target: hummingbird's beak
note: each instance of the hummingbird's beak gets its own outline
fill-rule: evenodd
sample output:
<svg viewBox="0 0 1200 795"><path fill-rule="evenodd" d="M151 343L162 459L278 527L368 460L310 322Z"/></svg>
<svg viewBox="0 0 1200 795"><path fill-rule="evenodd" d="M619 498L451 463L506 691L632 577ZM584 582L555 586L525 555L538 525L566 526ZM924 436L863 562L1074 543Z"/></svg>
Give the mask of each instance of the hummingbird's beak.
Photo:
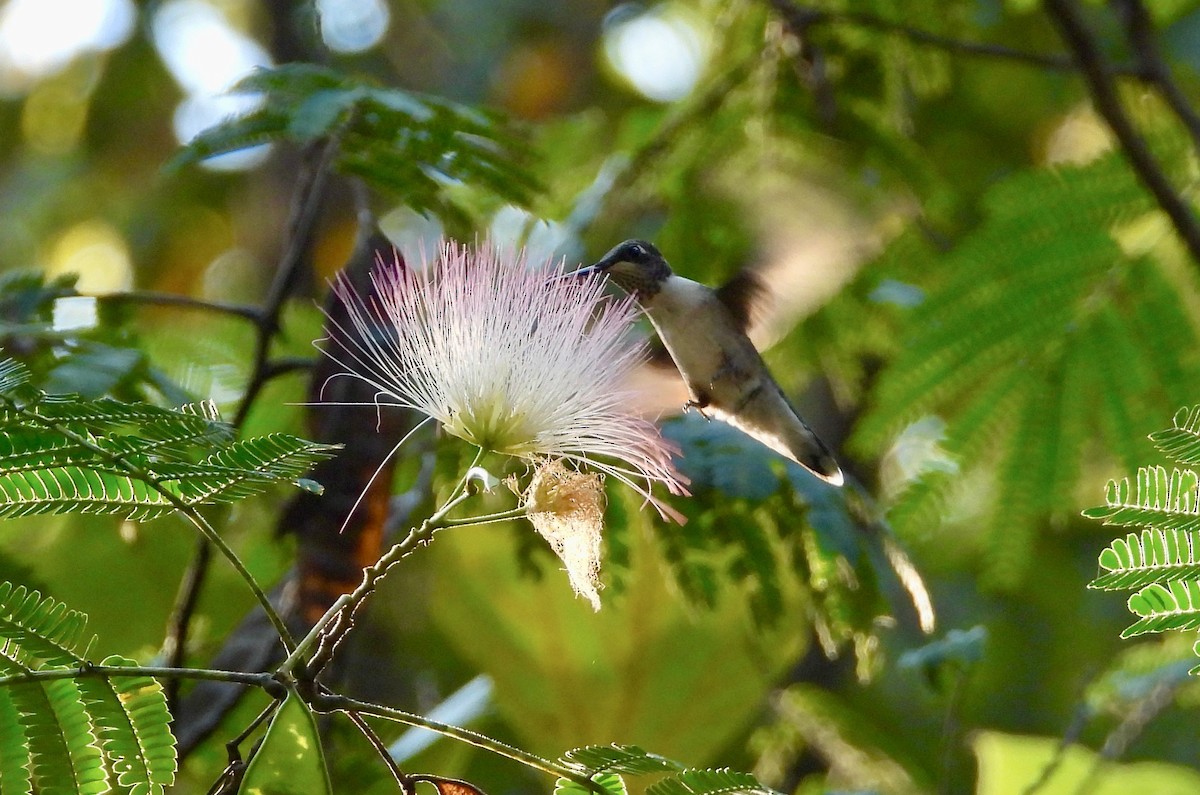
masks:
<svg viewBox="0 0 1200 795"><path fill-rule="evenodd" d="M575 278L585 278L602 273L612 264L602 261L580 268L574 271L564 273L550 278L548 281L557 281L562 279Z"/></svg>
<svg viewBox="0 0 1200 795"><path fill-rule="evenodd" d="M595 274L602 273L604 269L599 263L587 266L586 266L575 271L568 275L578 277L589 277Z"/></svg>
<svg viewBox="0 0 1200 795"><path fill-rule="evenodd" d="M589 277L596 274L603 274L610 268L617 263L618 259L611 256L606 256L593 264L576 270L572 275L583 277Z"/></svg>

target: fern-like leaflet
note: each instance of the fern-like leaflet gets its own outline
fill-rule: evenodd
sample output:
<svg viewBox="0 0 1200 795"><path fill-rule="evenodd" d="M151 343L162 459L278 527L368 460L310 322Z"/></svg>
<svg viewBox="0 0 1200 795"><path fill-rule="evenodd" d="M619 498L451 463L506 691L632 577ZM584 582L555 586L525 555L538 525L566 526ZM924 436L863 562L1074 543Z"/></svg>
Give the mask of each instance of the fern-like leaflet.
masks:
<svg viewBox="0 0 1200 795"><path fill-rule="evenodd" d="M585 775L602 788L607 795L627 795L627 788L621 774L668 774L644 789L647 795L777 795L774 791L758 782L753 775L724 769L708 770L689 768L675 761L631 745L611 745L607 746L588 746L567 751L557 762ZM556 784L555 795L584 795L588 792L580 784L564 778Z"/></svg>
<svg viewBox="0 0 1200 795"><path fill-rule="evenodd" d="M86 400L70 395L46 395L28 386L28 373L15 361L0 362L0 517L69 512L108 514L131 520L153 519L183 507L229 502L261 492L274 484L292 482L309 489L316 486L302 477L316 462L330 457L337 448L282 434L235 441L232 427L219 421L210 405L175 410L108 399Z"/></svg>
<svg viewBox="0 0 1200 795"><path fill-rule="evenodd" d="M968 477L973 470L995 474L997 499L985 504L990 580L1003 586L1017 583L1030 560L1037 529L1047 515L1066 510L1088 446L1097 441L1131 467L1138 457L1134 420L1157 400L1180 401L1197 374L1193 351L1200 335L1180 296L1193 288L1193 275L1172 267L1163 247L1127 247L1128 228L1153 211L1154 203L1119 156L1113 153L1086 165L1025 171L996 183L983 198L982 221L944 252L912 233L892 244L902 258L885 254L881 269L866 269L864 277L919 285L923 299L904 311L905 329L895 356L877 380L870 409L856 428L851 445L873 455L887 449L904 429L930 415L944 421L943 449ZM963 479L932 468L900 492L888 517L901 533L929 535ZM1166 163L1188 156L1175 137L1155 136Z"/></svg>
<svg viewBox="0 0 1200 795"><path fill-rule="evenodd" d="M0 583L0 706L0 776L4 793L58 792L104 793L116 786L135 793L160 793L173 782L176 769L175 742L169 728L170 718L160 684L146 675L101 676L90 669L83 655L92 642L86 634L86 616L50 599L9 583ZM134 662L113 656L103 661L103 666L130 667ZM64 672L59 678L34 678L33 673Z"/></svg>
<svg viewBox="0 0 1200 795"><path fill-rule="evenodd" d="M1141 467L1134 482L1127 478L1108 482L1105 505L1084 511L1084 515L1111 525L1142 528L1141 533L1129 533L1112 541L1099 555L1100 572L1089 587L1107 590L1138 588L1128 601L1128 608L1138 619L1121 633L1125 638L1153 632L1200 629L1200 478L1194 470L1177 468L1169 471L1163 466ZM1200 462L1200 406L1176 412L1172 428L1150 434L1158 449L1184 465Z"/></svg>
<svg viewBox="0 0 1200 795"><path fill-rule="evenodd" d="M523 147L496 115L431 96L385 88L323 66L296 63L257 71L234 86L233 92L260 95L262 105L246 114L222 122L198 134L174 161L178 165L269 142L287 140L302 143L336 137L339 147L333 162L338 169L403 197L408 205L420 211L431 209L446 217L457 209L446 197L445 187L461 183L483 188L508 201L524 204L536 186L530 174L518 165Z"/></svg>

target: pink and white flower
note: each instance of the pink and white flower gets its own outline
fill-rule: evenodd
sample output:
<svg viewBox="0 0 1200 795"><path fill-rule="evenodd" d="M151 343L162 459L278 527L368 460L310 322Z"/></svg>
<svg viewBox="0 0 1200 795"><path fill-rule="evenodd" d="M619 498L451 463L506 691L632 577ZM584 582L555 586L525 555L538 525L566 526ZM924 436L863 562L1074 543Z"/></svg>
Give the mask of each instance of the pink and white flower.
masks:
<svg viewBox="0 0 1200 795"><path fill-rule="evenodd" d="M686 479L673 467L671 446L652 423L632 411L633 394L625 384L645 355L642 346L632 341L630 331L638 311L631 299L616 300L603 294L602 280L563 278L563 263L527 263L524 253L508 254L487 243L472 247L446 242L433 260L413 269L400 262L380 262L372 274L373 295L362 296L342 277L332 287L347 309L350 328L335 327L325 353L377 390L376 404L412 408L439 422L446 431L479 447L533 462L556 459L612 476L645 496L665 516L681 521L680 515L650 492L655 481L674 494L686 494Z"/></svg>

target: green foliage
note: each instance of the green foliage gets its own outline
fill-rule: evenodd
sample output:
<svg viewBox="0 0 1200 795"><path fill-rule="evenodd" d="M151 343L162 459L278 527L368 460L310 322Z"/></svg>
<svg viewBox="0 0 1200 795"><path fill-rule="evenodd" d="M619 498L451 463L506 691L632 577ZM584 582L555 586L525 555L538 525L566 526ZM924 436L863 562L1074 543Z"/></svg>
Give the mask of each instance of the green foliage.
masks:
<svg viewBox="0 0 1200 795"><path fill-rule="evenodd" d="M1121 763L1077 744L1064 745L1061 736L1040 737L1005 734L997 731L979 731L972 737L971 743L978 761L979 777L976 795L1008 795L1015 792L1037 792L1046 795L1072 795L1083 791L1093 795L1124 795L1128 793L1194 793L1200 785L1200 774L1188 766L1152 761L1142 761Z"/></svg>
<svg viewBox="0 0 1200 795"><path fill-rule="evenodd" d="M152 519L182 507L231 502L288 481L312 489L301 477L316 462L332 456L335 448L279 433L234 442L232 428L218 421L210 406L189 407L178 411L108 399L87 400L71 395L51 396L28 387L29 371L11 360L0 364L0 517L69 512L111 514L127 519Z"/></svg>
<svg viewBox="0 0 1200 795"><path fill-rule="evenodd" d="M1139 619L1123 631L1122 637L1176 630L1200 629L1200 533L1200 478L1193 469L1167 469L1161 465L1140 468L1134 484L1128 478L1110 481L1106 490L1106 505L1086 510L1084 515L1110 525L1144 528L1140 534L1130 533L1113 541L1099 556L1100 573L1088 587L1108 590L1139 588L1128 600L1128 608ZM1158 448L1181 464L1194 463L1200 444L1200 407L1177 411L1171 428L1150 435Z"/></svg>
<svg viewBox="0 0 1200 795"><path fill-rule="evenodd" d="M520 164L522 146L495 114L459 105L442 98L378 86L327 67L298 63L257 71L233 88L237 93L262 95L262 105L245 115L227 120L198 134L173 162L177 166L273 141L285 140L305 144L332 138L337 140L336 166L341 172L358 176L374 186L394 193L415 209L454 215L456 209L449 197L451 187L460 182L488 190L506 201L525 203L535 186Z"/></svg>
<svg viewBox="0 0 1200 795"><path fill-rule="evenodd" d="M5 795L11 792L68 793L103 793L116 786L133 793L160 793L173 782L176 770L175 743L169 727L170 718L160 684L145 675L101 675L90 670L84 656L89 645L85 615L23 587L5 583L0 584L0 675L6 678L0 685L0 769ZM102 662L106 666L131 666L134 662L113 656ZM32 673L67 671L63 677L36 679Z"/></svg>
<svg viewBox="0 0 1200 795"><path fill-rule="evenodd" d="M125 314L119 308L92 297L80 295L75 288L76 275L72 274L51 279L39 272L21 270L0 274L0 349L17 358L34 372L37 387L52 393L78 393L90 398L106 395L127 400L161 399L179 405L191 400L181 388L152 366L137 337L127 327ZM65 330L55 324L56 309L75 304L85 314L95 313L95 323Z"/></svg>
<svg viewBox="0 0 1200 795"><path fill-rule="evenodd" d="M1128 603L1130 611L1141 618L1122 632L1122 637L1127 638L1151 632L1161 632L1174 629L1200 629L1200 582L1173 580L1165 585L1153 582L1130 597Z"/></svg>
<svg viewBox="0 0 1200 795"><path fill-rule="evenodd" d="M726 768L711 770L687 770L659 781L647 788L647 795L715 795L741 793L748 795L774 795L774 791L760 784L753 775L734 771Z"/></svg>
<svg viewBox="0 0 1200 795"><path fill-rule="evenodd" d="M924 298L905 320L907 331L872 395L872 407L855 431L853 446L862 452L880 453L906 426L931 413L945 420L942 448L957 462L956 475L939 466L918 475L899 496L889 515L902 533L929 532L965 475L991 466L995 500L972 508L983 513L993 582L1015 583L1030 559L1035 529L1047 514L1068 509L1086 445L1099 440L1129 465L1136 455L1134 419L1165 399L1182 400L1184 385L1197 375L1197 331L1181 296L1191 277L1173 266L1169 247L1145 242L1165 239L1154 227L1153 203L1119 154L1111 154L1087 165L1025 171L994 185L982 200L984 221L945 252L906 235L895 244L905 256L871 277L931 281L917 275L934 270L947 275L924 288ZM1177 147L1167 149L1171 163L1185 156Z"/></svg>
<svg viewBox="0 0 1200 795"><path fill-rule="evenodd" d="M600 785L608 795L625 795L627 788L620 774L641 774L670 773L644 790L650 795L773 795L773 791L759 783L754 776L725 769L717 770L689 769L677 762L645 751L638 746L589 746L569 751L559 759L559 763L576 769ZM588 791L576 782L563 778L557 782L554 795L583 795Z"/></svg>
<svg viewBox="0 0 1200 795"><path fill-rule="evenodd" d="M583 774L589 777L606 772L641 774L660 772L682 771L684 766L674 761L658 755L649 753L635 745L609 745L607 746L586 746L568 751L558 760L560 764L576 768Z"/></svg>
<svg viewBox="0 0 1200 795"><path fill-rule="evenodd" d="M678 465L690 479L693 496L680 504L690 519L685 526L653 525L679 589L695 606L713 606L725 587L733 589L745 600L756 623L769 627L783 612L785 604L799 587L810 607L809 612L827 653L834 654L844 645L852 643L865 665L875 619L889 609L882 589L894 577L881 545L881 528L867 528L852 511L845 495L814 478L797 465L789 465L743 434L722 423L685 416L665 424L663 432L683 449Z"/></svg>
<svg viewBox="0 0 1200 795"><path fill-rule="evenodd" d="M627 795L628 791L623 778L615 773L598 773L590 778L604 791L605 795ZM587 795L594 792L576 781L565 778L560 778L555 782L554 795Z"/></svg>
<svg viewBox="0 0 1200 795"><path fill-rule="evenodd" d="M1167 582L1172 580L1200 578L1200 531L1182 532L1173 528L1147 528L1140 535L1132 533L1114 540L1099 556L1099 565L1107 573L1097 576L1088 587L1105 590L1137 588L1153 582ZM1103 518L1107 515L1121 515L1123 511L1109 514L1107 509L1084 512L1094 518Z"/></svg>
<svg viewBox="0 0 1200 795"><path fill-rule="evenodd" d="M329 795L332 791L320 736L313 711L294 693L289 693L273 717L261 745L250 762L239 792L248 795Z"/></svg>
<svg viewBox="0 0 1200 795"><path fill-rule="evenodd" d="M1195 407L1190 411L1182 408L1173 419L1173 427L1150 434L1150 438L1158 449L1182 465L1190 466L1200 463L1200 407Z"/></svg>

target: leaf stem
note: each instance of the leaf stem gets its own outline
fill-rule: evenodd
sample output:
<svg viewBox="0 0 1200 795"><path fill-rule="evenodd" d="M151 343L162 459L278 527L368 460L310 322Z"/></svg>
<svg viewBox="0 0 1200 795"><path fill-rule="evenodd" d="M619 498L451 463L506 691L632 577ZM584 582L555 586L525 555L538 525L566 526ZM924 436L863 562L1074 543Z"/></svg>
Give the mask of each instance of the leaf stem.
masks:
<svg viewBox="0 0 1200 795"><path fill-rule="evenodd" d="M450 518L443 520L442 527L460 527L480 525L518 518L526 515L526 510L519 507L485 515L474 517L465 517L456 519Z"/></svg>
<svg viewBox="0 0 1200 795"><path fill-rule="evenodd" d="M234 551L220 535L198 512L184 504L180 511L222 554L226 558L247 584L275 629L283 645L289 652L295 648L295 641L282 618L276 610L265 592Z"/></svg>
<svg viewBox="0 0 1200 795"><path fill-rule="evenodd" d="M53 430L103 458L125 473L148 484L165 498L173 507L193 524L226 558L247 584L278 633L281 641L287 650L294 648L295 642L283 621L265 593L234 551L194 507L162 485L161 480L152 472L129 461L121 454L115 454L64 424L44 417L29 407L4 398L11 408L22 416L43 427Z"/></svg>
<svg viewBox="0 0 1200 795"><path fill-rule="evenodd" d="M322 711L337 711L370 715L416 727L426 729L450 738L472 745L554 776L569 779L592 792L604 793L603 788L586 776L576 771L477 732L447 724L401 710L358 700L342 695L322 694L317 697L313 706Z"/></svg>
<svg viewBox="0 0 1200 795"><path fill-rule="evenodd" d="M817 25L843 25L898 35L916 44L958 54L995 58L1055 71L1072 71L1078 69L1076 61L1067 53L1044 53L1015 49L1000 45L983 42L955 39L869 13L850 10L831 10L816 8L790 0L766 0L768 4L795 30L804 30ZM1139 64L1115 66L1114 73L1137 77L1145 76Z"/></svg>
<svg viewBox="0 0 1200 795"><path fill-rule="evenodd" d="M201 669L152 666L116 666L88 664L80 667L70 668L56 668L28 671L0 677L0 687L18 683L86 677L129 677L146 676L156 678L217 681L258 686L268 690L278 686L278 682L271 673L252 673L214 669Z"/></svg>

